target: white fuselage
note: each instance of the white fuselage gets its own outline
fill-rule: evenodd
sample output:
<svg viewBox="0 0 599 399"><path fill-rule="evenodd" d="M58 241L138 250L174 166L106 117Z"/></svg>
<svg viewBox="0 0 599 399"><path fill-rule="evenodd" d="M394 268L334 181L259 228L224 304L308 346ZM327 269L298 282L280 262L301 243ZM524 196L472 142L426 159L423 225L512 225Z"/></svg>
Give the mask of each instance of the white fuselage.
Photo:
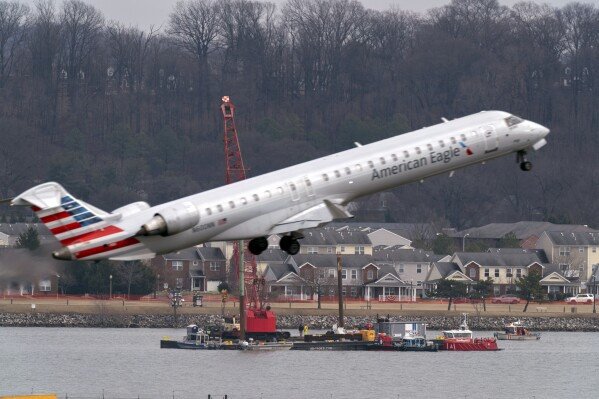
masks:
<svg viewBox="0 0 599 399"><path fill-rule="evenodd" d="M145 223L162 209L184 202L191 202L200 212L200 221L196 226L181 233L165 237L160 236L140 237L142 243L157 254L164 253L210 241L246 239L287 231L280 223L326 201L343 206L356 198L404 184L518 151L530 148L548 134L549 130L538 124L525 120L513 126L506 123L509 113L498 111L487 111L464 117L352 149L193 195L141 211L120 222L122 226L134 229Z"/></svg>

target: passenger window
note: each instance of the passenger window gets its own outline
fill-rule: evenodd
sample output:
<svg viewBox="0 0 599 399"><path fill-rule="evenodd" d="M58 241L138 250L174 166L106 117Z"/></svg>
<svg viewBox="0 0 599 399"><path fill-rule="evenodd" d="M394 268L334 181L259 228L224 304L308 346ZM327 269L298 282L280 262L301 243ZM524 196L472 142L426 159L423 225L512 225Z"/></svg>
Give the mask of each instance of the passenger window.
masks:
<svg viewBox="0 0 599 399"><path fill-rule="evenodd" d="M421 150L420 147L415 147L415 150L417 154L421 154Z"/></svg>
<svg viewBox="0 0 599 399"><path fill-rule="evenodd" d="M460 136L461 140L465 142L467 139L465 134L461 134Z"/></svg>
<svg viewBox="0 0 599 399"><path fill-rule="evenodd" d="M231 209L234 209L235 208L235 204L234 201L229 201L229 205Z"/></svg>
<svg viewBox="0 0 599 399"><path fill-rule="evenodd" d="M327 174L322 174L322 177L324 181L329 181L329 178Z"/></svg>
<svg viewBox="0 0 599 399"><path fill-rule="evenodd" d="M223 208L221 204L218 204L216 208L217 208L218 212L223 212Z"/></svg>
<svg viewBox="0 0 599 399"><path fill-rule="evenodd" d="M396 162L398 161L398 158L396 154L392 154L391 156L393 161Z"/></svg>
<svg viewBox="0 0 599 399"><path fill-rule="evenodd" d="M284 193L284 189L281 187L277 187L277 192L281 195L285 194Z"/></svg>
<svg viewBox="0 0 599 399"><path fill-rule="evenodd" d="M374 168L374 163L371 161L367 161L368 164L370 168Z"/></svg>
<svg viewBox="0 0 599 399"><path fill-rule="evenodd" d="M270 190L266 190L265 193L265 197L267 198L271 198L272 196L272 194Z"/></svg>
<svg viewBox="0 0 599 399"><path fill-rule="evenodd" d="M349 167L345 167L345 171L346 175L350 175L351 173L351 171Z"/></svg>
<svg viewBox="0 0 599 399"><path fill-rule="evenodd" d="M206 211L207 215L211 215L212 213L211 209L210 208L206 208Z"/></svg>
<svg viewBox="0 0 599 399"><path fill-rule="evenodd" d="M337 178L341 177L341 175L339 171L337 170L334 171L335 177L337 177Z"/></svg>
<svg viewBox="0 0 599 399"><path fill-rule="evenodd" d="M246 205L247 203L247 199L244 197L243 196L240 200L242 205Z"/></svg>
<svg viewBox="0 0 599 399"><path fill-rule="evenodd" d="M384 157L380 157L380 161L382 165L386 164L386 161Z"/></svg>
<svg viewBox="0 0 599 399"><path fill-rule="evenodd" d="M408 157L410 156L408 151L404 151L403 154L404 152L404 157L406 158L410 158Z"/></svg>
<svg viewBox="0 0 599 399"><path fill-rule="evenodd" d="M439 143L440 147L445 147L445 144L443 140L439 140Z"/></svg>
<svg viewBox="0 0 599 399"><path fill-rule="evenodd" d="M432 144L428 143L430 144L427 144L427 147L429 151L433 151L433 147Z"/></svg>
<svg viewBox="0 0 599 399"><path fill-rule="evenodd" d="M361 172L362 170L362 166L360 164L356 164L355 167L356 172Z"/></svg>
<svg viewBox="0 0 599 399"><path fill-rule="evenodd" d="M257 194L253 194L252 196L255 202L256 200L256 202L259 201L259 196Z"/></svg>
<svg viewBox="0 0 599 399"><path fill-rule="evenodd" d="M456 144L456 140L455 137L451 137L450 139L452 144Z"/></svg>
<svg viewBox="0 0 599 399"><path fill-rule="evenodd" d="M294 183L289 183L290 190L293 192L297 191L296 190L296 187Z"/></svg>

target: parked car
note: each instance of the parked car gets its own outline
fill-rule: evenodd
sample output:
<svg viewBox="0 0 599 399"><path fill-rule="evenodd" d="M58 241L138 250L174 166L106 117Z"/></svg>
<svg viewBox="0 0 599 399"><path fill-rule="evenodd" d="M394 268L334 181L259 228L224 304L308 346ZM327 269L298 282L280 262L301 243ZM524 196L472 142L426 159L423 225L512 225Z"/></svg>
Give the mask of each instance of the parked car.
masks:
<svg viewBox="0 0 599 399"><path fill-rule="evenodd" d="M500 296L491 298L491 302L497 304L499 303L516 304L520 303L520 299L518 297L511 295L502 295Z"/></svg>
<svg viewBox="0 0 599 399"><path fill-rule="evenodd" d="M594 295L589 293L584 293L586 294L578 294L575 296L566 298L566 302L573 304L580 303L592 303L594 300Z"/></svg>

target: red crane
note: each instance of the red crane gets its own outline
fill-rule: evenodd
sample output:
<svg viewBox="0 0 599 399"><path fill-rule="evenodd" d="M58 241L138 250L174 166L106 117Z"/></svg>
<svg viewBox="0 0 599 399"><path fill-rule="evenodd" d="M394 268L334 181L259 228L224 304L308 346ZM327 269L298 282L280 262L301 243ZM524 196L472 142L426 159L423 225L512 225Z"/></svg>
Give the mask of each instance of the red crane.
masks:
<svg viewBox="0 0 599 399"><path fill-rule="evenodd" d="M256 257L247 249L247 245L242 241L235 241L233 246L232 265L233 270L239 275L239 268L243 267L244 275L243 284L247 297L247 302L240 291L240 306L242 335L255 333L255 337L262 337L262 332L268 336L276 334L276 320L274 314L268 310L264 310L260 295L264 285L264 279L257 275ZM234 119L235 107L228 96L223 96L221 107L224 120L224 141L226 172L225 180L227 184L233 183L246 179L246 169L244 165ZM240 253L243 249L244 257L243 266L240 265ZM245 316L247 306L247 318Z"/></svg>

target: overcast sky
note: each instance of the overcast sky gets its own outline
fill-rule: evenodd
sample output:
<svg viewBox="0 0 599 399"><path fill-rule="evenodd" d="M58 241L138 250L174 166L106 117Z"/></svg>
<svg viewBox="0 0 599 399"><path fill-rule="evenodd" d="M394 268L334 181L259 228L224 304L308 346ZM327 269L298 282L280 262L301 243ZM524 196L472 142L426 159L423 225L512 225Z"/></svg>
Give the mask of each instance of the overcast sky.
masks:
<svg viewBox="0 0 599 399"><path fill-rule="evenodd" d="M127 24L136 25L141 28L146 28L151 25L159 26L165 25L168 20L168 16L177 0L84 0L100 9L104 14L107 20L115 20ZM380 10L389 9L392 5L401 9L423 12L433 7L441 6L450 2L450 0L362 0L361 2L365 7ZM543 1L554 6L562 6L572 1L570 0L548 0ZM500 0L501 4L511 6L520 0ZM579 1L599 5L599 0L583 0ZM284 4L286 0L269 0L278 5ZM25 3L33 5L35 0L24 0ZM61 4L61 0L55 0L57 4Z"/></svg>

